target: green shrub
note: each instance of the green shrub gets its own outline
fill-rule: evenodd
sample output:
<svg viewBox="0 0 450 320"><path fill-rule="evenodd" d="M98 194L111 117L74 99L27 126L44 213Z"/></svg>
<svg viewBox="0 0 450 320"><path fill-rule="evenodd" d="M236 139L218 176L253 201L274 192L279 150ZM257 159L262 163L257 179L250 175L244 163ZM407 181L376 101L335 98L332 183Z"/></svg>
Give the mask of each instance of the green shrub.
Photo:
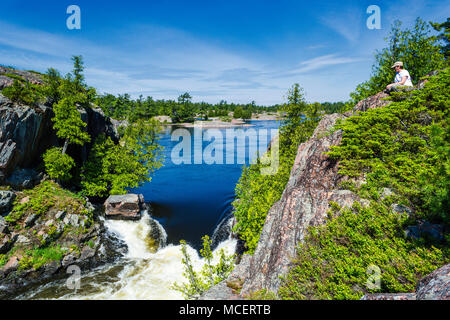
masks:
<svg viewBox="0 0 450 320"><path fill-rule="evenodd" d="M358 193L363 198L372 200L370 207L362 208L356 202L353 209L342 209L333 204L329 221L320 227L310 228L303 244L299 244L294 265L283 281L279 294L284 299L358 299L366 292L412 292L419 279L449 261L448 234L443 241L427 238L416 240L405 239L404 230L407 225L415 224L417 219L425 219L448 225L450 168L449 157L449 102L450 88L449 70L444 70L437 77L432 77L422 90L415 90L407 97L382 108L368 110L340 122L335 129L343 129L343 137L339 146L334 146L328 155L339 161L339 173L358 180L363 179L365 183L357 184L350 180L340 186ZM381 283L377 289L366 285L369 278L368 270L372 265L380 269ZM394 202L406 205L413 211L410 217L392 212L390 208ZM393 190L392 195L381 200L381 194L385 187Z"/></svg>
<svg viewBox="0 0 450 320"><path fill-rule="evenodd" d="M319 120L317 105L309 105L305 102L303 91L296 83L289 92L288 97L288 103L282 108L286 113L286 119L280 130L279 145L279 164L278 171L272 175L263 174L261 170L264 166L259 160L254 164L249 167L244 167L243 172L235 189L236 199L233 203L235 217L237 222L234 229L245 242L247 253L253 253L259 240L262 229L268 212L275 202L279 200L289 179L291 170L293 165L299 144L307 140L313 132Z"/></svg>
<svg viewBox="0 0 450 320"><path fill-rule="evenodd" d="M161 148L157 142L157 133L159 130L154 121L145 122L140 120L126 128L120 144L116 144L108 137L101 135L97 138L91 151L87 162L83 165L81 177L82 193L88 196L107 196L110 194L125 194L127 188L133 188L138 186L142 182L151 180L151 173L162 165L160 157L160 152Z"/></svg>
<svg viewBox="0 0 450 320"><path fill-rule="evenodd" d="M204 265L200 272L195 271L192 263L191 258L187 252L186 242L183 240L180 241L183 257L182 262L184 266L184 270L183 274L188 281L187 283L179 284L175 282L171 288L182 293L185 299L196 299L198 298L211 287L226 279L231 273L234 267L234 256L225 254L224 250L222 248L218 254L219 260L217 264L213 264L214 256L210 246L211 246L212 242L206 234L202 239L203 241L203 248L199 251L205 261Z"/></svg>
<svg viewBox="0 0 450 320"><path fill-rule="evenodd" d="M364 293L383 292L391 293L400 292L410 292L414 290L418 280L442 265L448 261L448 256L441 250L431 245L415 242L405 239L403 232L404 224L407 220L407 216L391 212L386 206L374 202L370 207L362 208L357 202L352 209L342 209L335 205L329 219L325 225L310 228L304 243L299 245L294 265L283 279L282 285L279 290L279 295L284 299L360 299ZM380 287L373 286L371 267L377 268L380 272Z"/></svg>
<svg viewBox="0 0 450 320"><path fill-rule="evenodd" d="M51 177L49 178L55 179L61 181L66 181L71 180L72 176L70 172L73 167L75 166L75 162L70 156L66 154L62 154L62 149L56 147L47 150L43 156L44 164L46 173Z"/></svg>
<svg viewBox="0 0 450 320"><path fill-rule="evenodd" d="M7 87L2 90L2 94L13 102L22 104L27 105L34 106L42 102L44 98L43 94L41 92L41 88L37 85L33 85L28 82L22 84L23 80L19 76L20 80L15 78L12 86Z"/></svg>
<svg viewBox="0 0 450 320"><path fill-rule="evenodd" d="M382 108L372 109L349 118L337 125L336 129L343 129L343 137L340 145L332 147L329 156L339 161L339 172L352 178L365 178L366 183L357 189L359 194L366 198L378 199L383 188L390 188L394 190L398 201L413 207L418 216L426 217L432 221L449 223L449 214L450 148L449 120L450 82L450 72L448 69L441 72L438 76L432 77L422 90L414 90L407 99L392 103Z"/></svg>

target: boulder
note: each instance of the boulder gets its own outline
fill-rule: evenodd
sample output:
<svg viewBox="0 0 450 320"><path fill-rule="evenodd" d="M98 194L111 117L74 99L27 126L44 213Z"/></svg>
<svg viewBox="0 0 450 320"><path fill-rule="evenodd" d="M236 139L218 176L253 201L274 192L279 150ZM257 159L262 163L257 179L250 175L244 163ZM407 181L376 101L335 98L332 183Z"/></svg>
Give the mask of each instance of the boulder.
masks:
<svg viewBox="0 0 450 320"><path fill-rule="evenodd" d="M17 190L21 190L31 188L40 183L43 178L43 174L38 172L33 169L15 169L8 179L6 179L6 183L10 186Z"/></svg>
<svg viewBox="0 0 450 320"><path fill-rule="evenodd" d="M1 90L12 85L14 81L13 80L12 78L6 76L0 75L0 90Z"/></svg>
<svg viewBox="0 0 450 320"><path fill-rule="evenodd" d="M16 256L12 256L2 269L3 273L6 274L16 270L19 266L19 258Z"/></svg>
<svg viewBox="0 0 450 320"><path fill-rule="evenodd" d="M406 227L405 234L406 236L415 239L419 239L425 235L439 241L444 240L444 226L439 224L433 224L427 221L418 221L420 222L416 225Z"/></svg>
<svg viewBox="0 0 450 320"><path fill-rule="evenodd" d="M2 215L9 212L12 207L16 195L14 192L10 191L0 191L0 215Z"/></svg>
<svg viewBox="0 0 450 320"><path fill-rule="evenodd" d="M410 208L403 205L393 203L391 206L392 211L397 213L402 214L406 213L408 217L411 217L413 213L413 212Z"/></svg>
<svg viewBox="0 0 450 320"><path fill-rule="evenodd" d="M25 226L29 228L33 226L34 226L35 222L39 219L40 216L37 214L31 214L26 218L25 222Z"/></svg>
<svg viewBox="0 0 450 320"><path fill-rule="evenodd" d="M58 211L55 215L55 219L60 220L64 219L66 214L65 210L62 210Z"/></svg>
<svg viewBox="0 0 450 320"><path fill-rule="evenodd" d="M4 74L11 74L12 74L20 77L26 81L30 82L32 84L42 85L44 82L42 78L42 75L35 72L20 70L10 67L0 66L0 74L4 75L0 75L0 88L1 89L12 85L14 81L14 79ZM4 82L1 81L2 80L4 80Z"/></svg>
<svg viewBox="0 0 450 320"><path fill-rule="evenodd" d="M418 300L450 300L450 264L448 264L436 270L422 279L419 283L416 290L416 295Z"/></svg>
<svg viewBox="0 0 450 320"><path fill-rule="evenodd" d="M52 109L42 105L33 107L14 104L5 97L0 94L0 170L8 177L16 167L30 167L34 166L42 160L40 155L49 147L57 143L57 138L52 129L52 123L51 119L53 115Z"/></svg>
<svg viewBox="0 0 450 320"><path fill-rule="evenodd" d="M337 131L328 135L329 130L342 115L333 114L324 116L315 130L311 139L299 146L296 158L292 169L290 178L280 200L269 211L257 246L244 276L245 281L240 295L245 295L261 289L265 289L276 292L281 282L280 277L288 272L292 259L296 254L297 244L304 239L308 227L322 224L326 219L330 201L336 202L340 205L350 207L354 201L360 200L358 196L347 190L339 190L339 185L344 177L338 174L338 167L337 162L327 157L325 153L334 145L338 145L342 137L342 131Z"/></svg>
<svg viewBox="0 0 450 320"><path fill-rule="evenodd" d="M8 227L6 222L2 216L0 216L0 235L3 234L7 234L9 231Z"/></svg>
<svg viewBox="0 0 450 320"><path fill-rule="evenodd" d="M4 254L6 253L12 248L16 241L18 237L18 234L14 234L12 235L3 237L0 241L0 254Z"/></svg>
<svg viewBox="0 0 450 320"><path fill-rule="evenodd" d="M3 170L4 174L10 172L12 168L16 166L17 155L16 148L16 143L9 139L8 140L4 142L0 142L0 170Z"/></svg>
<svg viewBox="0 0 450 320"><path fill-rule="evenodd" d="M124 195L112 195L106 200L104 204L105 210L105 214L107 218L126 220L136 220L140 219L141 215L144 205L144 200L143 195L131 194L126 194Z"/></svg>
<svg viewBox="0 0 450 320"><path fill-rule="evenodd" d="M80 216L76 214L69 214L64 217L63 221L65 225L70 225L76 227L78 227L79 226Z"/></svg>

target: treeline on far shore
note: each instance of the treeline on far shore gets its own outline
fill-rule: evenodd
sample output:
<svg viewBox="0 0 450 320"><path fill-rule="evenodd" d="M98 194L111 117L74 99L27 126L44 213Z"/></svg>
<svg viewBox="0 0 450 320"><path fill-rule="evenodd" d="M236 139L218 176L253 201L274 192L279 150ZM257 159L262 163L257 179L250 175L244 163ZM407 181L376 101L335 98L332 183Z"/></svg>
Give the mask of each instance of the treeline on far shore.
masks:
<svg viewBox="0 0 450 320"><path fill-rule="evenodd" d="M117 119L126 119L132 122L138 119L149 119L156 116L169 116L174 123L181 122L191 122L199 118L203 120L208 120L209 118L218 117L226 120L232 117L236 119L241 119L246 120L251 119L253 114L272 113L283 112L283 105L279 104L268 106L257 105L255 101L245 104L230 103L224 100L215 104L204 102L193 102L190 94L187 92L179 96L177 100L166 100L164 99L156 100L149 96L145 97L141 96L133 100L129 94L120 94L117 96L107 93L102 95L98 95L95 102L104 111L107 116ZM347 104L343 102L325 102L323 103L314 103L318 109L326 113L330 113L341 112Z"/></svg>

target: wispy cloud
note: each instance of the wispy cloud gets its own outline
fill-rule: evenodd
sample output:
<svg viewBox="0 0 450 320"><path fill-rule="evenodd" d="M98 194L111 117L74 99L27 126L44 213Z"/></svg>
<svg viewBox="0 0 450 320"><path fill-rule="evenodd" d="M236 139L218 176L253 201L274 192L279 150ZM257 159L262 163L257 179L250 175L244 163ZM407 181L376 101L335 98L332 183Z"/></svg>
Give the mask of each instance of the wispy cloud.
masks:
<svg viewBox="0 0 450 320"><path fill-rule="evenodd" d="M253 100L262 104L273 104L283 102L286 91L295 82L302 82L315 100L321 100L322 91L315 93L313 83L323 83L313 71L358 61L358 58L344 57L337 53L319 56L300 62L296 61L291 64L284 61L280 63L269 56L262 60L249 54L243 55L241 51L222 47L179 30L154 26L129 26L128 29L119 30L112 41L103 44L64 35L57 35L38 30L25 28L0 22L0 63L16 66L20 68L44 71L49 67L53 67L64 73L71 71L70 55L82 54L85 59L86 68L85 72L88 84L98 88L100 92L116 94L128 92L133 96L150 95L157 99L175 99L179 94L188 91L194 96L194 100L202 100L215 103L223 99L235 102L247 103ZM346 89L340 89L335 85L334 94L340 96L346 95ZM303 75L308 75L308 79L298 78Z"/></svg>
<svg viewBox="0 0 450 320"><path fill-rule="evenodd" d="M358 57L343 57L336 54L329 54L320 56L300 62L297 67L293 68L288 71L277 74L276 77L286 77L298 75L303 74L309 74L314 71L315 71L329 67L334 66L345 64L350 64L358 62L365 61Z"/></svg>
<svg viewBox="0 0 450 320"><path fill-rule="evenodd" d="M365 6L359 6L355 7L348 7L344 9L337 11L331 11L327 13L320 16L319 20L321 23L329 28L346 39L349 43L354 44L357 42L360 36L362 28L366 27L364 21Z"/></svg>

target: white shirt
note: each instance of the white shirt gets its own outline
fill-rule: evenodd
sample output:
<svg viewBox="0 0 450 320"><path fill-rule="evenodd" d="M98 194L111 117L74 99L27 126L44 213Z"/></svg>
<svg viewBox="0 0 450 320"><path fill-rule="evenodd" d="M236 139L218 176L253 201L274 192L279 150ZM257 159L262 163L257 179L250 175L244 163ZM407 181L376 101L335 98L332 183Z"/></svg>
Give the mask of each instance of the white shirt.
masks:
<svg viewBox="0 0 450 320"><path fill-rule="evenodd" d="M395 81L393 82L397 83L402 81L402 77L407 77L407 79L403 85L406 86L413 86L410 74L409 73L407 70L401 70L400 72L396 73L395 77Z"/></svg>

